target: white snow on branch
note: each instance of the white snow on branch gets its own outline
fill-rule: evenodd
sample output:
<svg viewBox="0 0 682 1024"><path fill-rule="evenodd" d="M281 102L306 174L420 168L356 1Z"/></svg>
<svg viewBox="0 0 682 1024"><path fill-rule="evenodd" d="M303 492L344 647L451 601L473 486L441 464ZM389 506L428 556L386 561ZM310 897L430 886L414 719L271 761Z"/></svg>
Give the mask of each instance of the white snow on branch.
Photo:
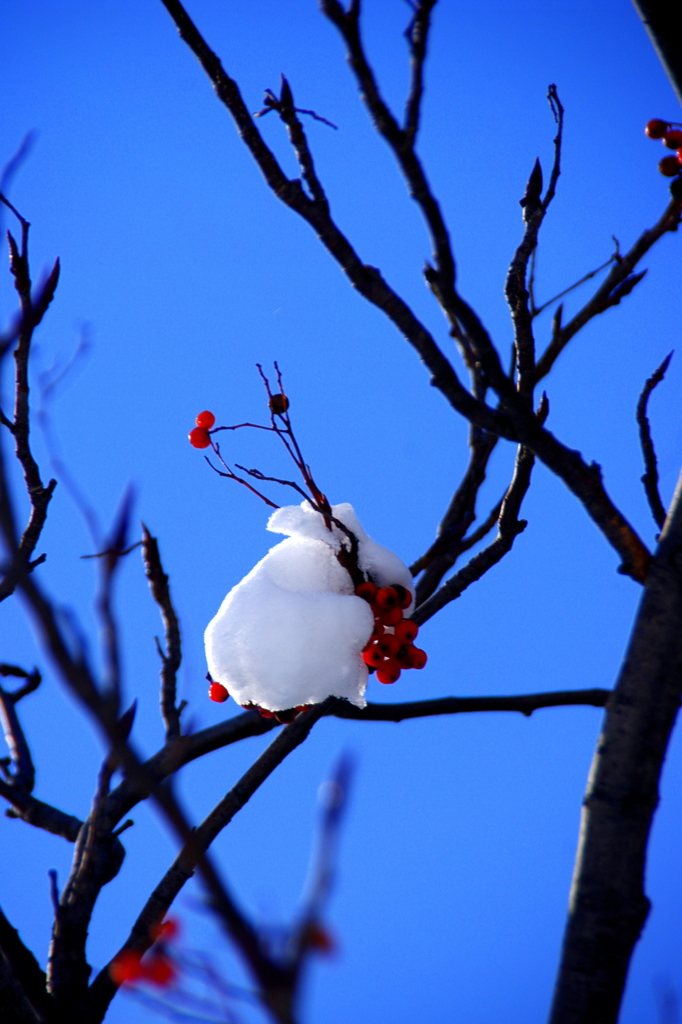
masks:
<svg viewBox="0 0 682 1024"><path fill-rule="evenodd" d="M343 697L362 708L369 672L360 655L372 632L374 620L370 604L355 595L351 577L335 556L342 547L349 548L348 537L337 527L327 528L324 518L307 503L280 508L269 518L268 530L287 535L229 592L205 633L206 654L211 677L224 685L238 704L254 704L273 712L320 702L330 695ZM413 594L414 588L408 568L393 552L369 538L349 503L332 507L332 514L358 538L358 565L379 587L399 583Z"/></svg>

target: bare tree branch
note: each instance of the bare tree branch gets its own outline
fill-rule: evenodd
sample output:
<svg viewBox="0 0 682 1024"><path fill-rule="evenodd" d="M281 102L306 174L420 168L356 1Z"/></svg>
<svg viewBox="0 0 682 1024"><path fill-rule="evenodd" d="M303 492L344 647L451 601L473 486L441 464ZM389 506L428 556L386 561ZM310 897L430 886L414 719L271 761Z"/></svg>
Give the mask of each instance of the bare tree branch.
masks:
<svg viewBox="0 0 682 1024"><path fill-rule="evenodd" d="M513 478L503 501L498 522L498 534L495 540L486 548L473 557L470 562L454 575L437 591L423 603L419 605L412 615L412 619L421 625L449 602L459 597L467 587L478 580L510 550L516 538L526 527L526 521L517 519L521 504L530 483L530 479L534 461L533 453L527 448L520 446L517 453Z"/></svg>
<svg viewBox="0 0 682 1024"><path fill-rule="evenodd" d="M25 945L0 908L0 998L3 1011L3 1019L9 1024L47 1024L52 1021L53 1002L45 988L45 975L31 952Z"/></svg>
<svg viewBox="0 0 682 1024"><path fill-rule="evenodd" d="M476 401L464 387L432 336L407 305L390 287L377 269L364 264L327 212L315 201L306 196L299 181L288 179L260 135L244 103L237 85L225 72L218 58L210 49L179 0L162 0L174 21L181 36L201 63L212 83L218 97L230 111L241 136L275 195L310 224L334 259L339 263L353 286L371 303L381 309L415 348L433 375L432 382L464 416L484 428L504 437L511 428L505 416Z"/></svg>
<svg viewBox="0 0 682 1024"><path fill-rule="evenodd" d="M547 348L536 364L536 382L548 374L554 363L569 341L592 319L609 308L618 304L636 285L642 278L646 272L633 275L632 271L637 264L651 248L665 233L677 231L682 210L682 199L672 198L662 216L654 227L643 232L627 254L616 259L614 266L593 296L573 318L563 327L555 323L552 338Z"/></svg>
<svg viewBox="0 0 682 1024"><path fill-rule="evenodd" d="M579 846L569 904L569 914L550 1024L575 1024L578 1020L616 1024L631 954L648 914L650 904L644 892L644 873L648 837L659 798L659 781L670 735L679 710L682 690L682 476L648 575L640 607L618 682L608 704L602 733L597 746L584 801Z"/></svg>
<svg viewBox="0 0 682 1024"><path fill-rule="evenodd" d="M575 290L585 283L593 278L608 267L615 261L621 258L619 253L617 252L605 262L593 270L587 273L577 281L538 306L535 304L531 293L531 306L532 314L534 318L540 315L544 310ZM533 292L529 284L529 291ZM531 269L531 279L533 272Z"/></svg>
<svg viewBox="0 0 682 1024"><path fill-rule="evenodd" d="M557 134L555 140L555 158L549 186L546 195L542 198L542 173L539 160L537 160L528 182L525 195L521 202L526 229L510 265L505 285L505 294L511 313L514 330L519 393L531 408L535 381L535 342L533 334L533 313L527 281L529 261L537 246L539 232L547 210L555 194L560 168L564 110L557 93L556 86L550 85L548 98L557 123Z"/></svg>
<svg viewBox="0 0 682 1024"><path fill-rule="evenodd" d="M22 231L20 247L9 232L10 268L20 300L21 316L16 330L11 333L18 338L14 354L15 364L15 394L14 415L12 421L2 413L0 421L11 433L14 439L16 455L22 468L27 492L32 507L29 520L19 540L11 507L6 500L7 486L4 474L0 474L0 498L2 525L7 538L10 561L0 585L0 601L9 596L16 588L18 574L31 570L44 559L31 560L46 519L48 506L57 481L51 480L44 487L38 466L32 454L29 439L29 389L28 364L33 334L43 317L53 297L59 278L59 259L38 290L37 296L33 297L28 258L28 238L30 225L1 192L0 200L19 220Z"/></svg>
<svg viewBox="0 0 682 1024"><path fill-rule="evenodd" d="M237 914L232 899L226 906L216 898L218 886L210 880L218 875L206 854L211 843L287 755L305 740L315 723L337 702L337 698L332 697L310 708L284 727L273 742L207 817L187 838L182 849L141 912L127 941L117 955L128 948L143 951L151 946L151 926L163 917L179 892L198 867L213 907L261 986L261 997L276 1021L286 1022L293 1021L292 1011L293 987L289 969L277 964L265 951L257 933L241 914ZM98 976L91 988L90 1004L99 1014L113 998L117 987L106 967Z"/></svg>
<svg viewBox="0 0 682 1024"><path fill-rule="evenodd" d="M489 460L498 440L496 435L473 430L470 442L470 457L468 466L463 478L453 497L439 528L437 539L424 555L411 566L412 576L425 572L417 586L416 596L417 604L423 603L434 591L447 571L452 567L463 549L464 536L475 518L476 502L480 488L484 481Z"/></svg>
<svg viewBox="0 0 682 1024"><path fill-rule="evenodd" d="M518 712L529 718L534 711L542 708L572 706L587 706L604 707L612 691L601 689L589 689L507 696L475 697L447 697L421 701L401 703L368 703L365 708L359 709L345 701L338 704L331 713L336 717L360 721L376 721L399 722L417 718L465 713L486 712Z"/></svg>
<svg viewBox="0 0 682 1024"><path fill-rule="evenodd" d="M86 946L89 926L95 904L103 886L118 874L126 853L119 838L111 833L102 820L102 813L114 764L106 762L100 773L90 815L79 831L76 841L70 874L56 908L47 968L47 984L61 1015L66 1019L84 1020L89 978L91 969L87 961Z"/></svg>
<svg viewBox="0 0 682 1024"><path fill-rule="evenodd" d="M105 673L102 695L105 701L111 705L111 713L116 715L120 713L122 679L121 674L119 630L113 608L113 594L115 581L122 557L134 549L127 546L127 538L131 512L134 497L132 489L127 488L112 527L111 534L104 542L104 552L100 553L101 580L97 606L102 628L102 642Z"/></svg>
<svg viewBox="0 0 682 1024"><path fill-rule="evenodd" d="M678 100L682 103L682 56L679 45L679 29L673 9L665 0L633 0L633 4L643 23L668 77L677 95Z"/></svg>
<svg viewBox="0 0 682 1024"><path fill-rule="evenodd" d="M288 180L262 139L242 99L236 83L226 75L218 58L209 48L179 0L162 0L185 40L207 72L221 101L228 107L245 142L275 194L315 229L321 241L342 267L352 284L367 299L383 311L415 348L432 373L432 382L460 414L481 428L529 447L575 494L623 560L620 571L641 582L645 577L650 556L646 547L604 490L599 467L586 465L579 453L565 447L549 432L540 426L502 367L498 355L482 323L470 306L454 290L454 266L448 234L437 203L430 192L420 164L410 147L405 148L404 135L381 98L360 43L357 4L352 4L347 13L336 0L323 0L323 10L339 28L347 42L350 58L376 125L392 147L428 223L437 256L437 284L444 307L461 326L501 402L502 411L494 410L474 397L463 387L453 368L433 338L402 299L390 288L378 270L363 264L344 235L317 201L307 199L299 182Z"/></svg>
<svg viewBox="0 0 682 1024"><path fill-rule="evenodd" d="M6 812L7 816L20 818L29 824L66 839L70 842L74 843L83 824L81 820L16 789L5 781L0 780L0 795L10 803L14 810Z"/></svg>
<svg viewBox="0 0 682 1024"><path fill-rule="evenodd" d="M152 536L143 522L143 558L146 574L153 597L160 610L165 632L165 650L157 643L162 663L161 676L161 712L166 731L166 740L180 736L180 720L181 708L176 706L176 680L182 657L181 640L179 623L170 593L169 579L164 570L161 562L157 539Z"/></svg>
<svg viewBox="0 0 682 1024"><path fill-rule="evenodd" d="M5 677L9 675L26 679L26 683L17 692L9 693L0 686L0 720L10 755L11 771L3 766L3 773L12 787L28 794L32 792L35 781L35 772L29 747L27 742L16 711L16 705L20 699L37 689L41 681L41 676L37 668L30 674L18 667L1 663L0 668L0 676Z"/></svg>
<svg viewBox="0 0 682 1024"><path fill-rule="evenodd" d="M405 33L410 49L411 80L410 89L405 108L404 129L405 136L410 145L414 145L419 126L421 103L424 89L423 80L423 72L426 55L431 13L438 0L419 0L415 7L413 16Z"/></svg>
<svg viewBox="0 0 682 1024"><path fill-rule="evenodd" d="M661 364L646 382L639 399L636 414L639 427L640 441L644 459L646 472L641 478L654 519L659 528L662 528L666 517L666 512L661 500L658 485L658 474L657 461L647 414L648 401L653 390L663 380L673 354L671 351L665 358Z"/></svg>

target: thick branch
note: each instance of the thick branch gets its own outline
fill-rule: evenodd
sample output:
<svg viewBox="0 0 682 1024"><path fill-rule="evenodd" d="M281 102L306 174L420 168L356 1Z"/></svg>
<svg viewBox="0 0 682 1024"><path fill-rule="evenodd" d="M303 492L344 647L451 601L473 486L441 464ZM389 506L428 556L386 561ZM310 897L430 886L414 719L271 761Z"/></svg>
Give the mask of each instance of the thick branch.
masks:
<svg viewBox="0 0 682 1024"><path fill-rule="evenodd" d="M86 944L91 917L102 887L117 875L122 865L125 853L121 840L102 825L102 807L112 769L111 765L105 766L101 774L91 813L79 832L75 845L71 871L56 909L49 954L47 976L48 988L62 1017L69 1020L84 1020L88 981L91 971L86 955Z"/></svg>
<svg viewBox="0 0 682 1024"><path fill-rule="evenodd" d="M659 781L669 740L682 698L682 476L649 573L622 670L608 706L589 777L582 819L579 848L570 899L569 915L550 1024L616 1024L630 958L648 913L649 902L644 893L644 872L648 838L659 795Z"/></svg>
<svg viewBox="0 0 682 1024"><path fill-rule="evenodd" d="M681 104L682 102L682 52L679 45L679 25L675 11L675 7L666 0L633 0L634 5L643 23Z"/></svg>
<svg viewBox="0 0 682 1024"><path fill-rule="evenodd" d="M52 1001L45 988L45 975L31 951L24 944L18 934L0 909L0 1004L3 1011L2 1020L9 1024L44 1024L51 1019Z"/></svg>

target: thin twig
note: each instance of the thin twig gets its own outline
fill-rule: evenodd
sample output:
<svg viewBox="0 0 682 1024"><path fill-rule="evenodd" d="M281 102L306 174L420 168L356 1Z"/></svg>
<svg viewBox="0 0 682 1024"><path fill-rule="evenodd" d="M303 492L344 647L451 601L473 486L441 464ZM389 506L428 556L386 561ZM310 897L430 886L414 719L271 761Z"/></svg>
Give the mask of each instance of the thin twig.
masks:
<svg viewBox="0 0 682 1024"><path fill-rule="evenodd" d="M273 106L286 126L291 144L300 166L303 178L307 185L313 200L320 205L322 209L327 210L328 206L327 198L314 166L314 162L303 126L297 115L290 86L283 74L280 98Z"/></svg>
<svg viewBox="0 0 682 1024"><path fill-rule="evenodd" d="M121 668L118 624L113 609L113 589L122 557L133 549L128 547L127 538L134 496L132 488L128 488L124 496L109 537L104 542L104 557L100 563L101 573L100 589L97 604L101 625L105 673L103 696L105 700L111 702L111 714L118 716L120 710L121 688Z"/></svg>
<svg viewBox="0 0 682 1024"><path fill-rule="evenodd" d="M462 551L463 538L476 516L476 504L480 489L485 480L489 460L498 440L495 435L484 433L470 439L470 457L468 467L440 525L437 539L424 555L411 567L412 575L425 572L417 587L417 604L421 603L432 594L445 574L455 563Z"/></svg>
<svg viewBox="0 0 682 1024"><path fill-rule="evenodd" d="M410 53L411 78L409 94L406 102L404 122L404 129L405 135L410 144L414 145L419 126L421 103L424 89L423 80L423 72L426 55L431 13L438 0L419 0L414 9L413 16L405 33L409 45Z"/></svg>
<svg viewBox="0 0 682 1024"><path fill-rule="evenodd" d="M165 650L157 643L162 663L160 704L162 717L166 730L166 740L180 736L180 710L176 705L177 674L182 658L181 638L179 622L171 597L169 579L163 568L160 556L157 539L151 536L147 527L143 522L143 560L146 574L154 600L159 608L165 632Z"/></svg>
<svg viewBox="0 0 682 1024"><path fill-rule="evenodd" d="M529 718L534 711L543 708L573 706L585 706L604 707L612 691L604 689L586 689L508 696L474 697L448 697L405 703L368 703L365 708L359 709L345 701L333 710L333 716L360 721L376 721L399 722L417 718L465 713L492 712L518 712Z"/></svg>
<svg viewBox="0 0 682 1024"><path fill-rule="evenodd" d="M27 493L31 506L29 520L19 540L16 535L16 526L10 513L3 511L4 527L11 561L0 584L0 601L9 596L16 588L18 576L24 572L30 572L41 561L32 557L46 519L48 507L56 484L54 479L43 485L39 469L31 450L29 439L29 380L28 365L34 331L41 321L53 297L59 278L59 260L56 261L51 272L33 296L28 257L28 241L30 224L1 192L0 200L19 220L21 227L21 246L8 231L10 254L10 268L20 302L21 313L16 330L12 332L17 341L14 353L15 365L15 383L14 412L12 420L3 415L2 423L11 433L14 439L16 456L22 468ZM3 479L0 483L0 503L6 504L7 482Z"/></svg>
<svg viewBox="0 0 682 1024"><path fill-rule="evenodd" d="M20 818L29 824L74 843L83 824L81 820L35 798L0 780L0 795L11 804L13 810L6 812L10 817Z"/></svg>
<svg viewBox="0 0 682 1024"><path fill-rule="evenodd" d="M325 907L329 899L333 886L341 824L348 805L349 792L354 770L354 761L346 754L341 757L331 780L322 785L320 800L324 804L317 848L307 883L304 904L297 923L292 932L287 950L296 985L300 985L300 980L310 954L319 949L320 932L324 935L322 920Z"/></svg>
<svg viewBox="0 0 682 1024"><path fill-rule="evenodd" d="M605 262L595 269L589 272L573 284L543 303L539 306L532 305L532 316L534 318L541 314L544 310L588 281L607 268L619 258L615 253ZM531 268L533 265L534 260L531 260ZM536 250L533 255L535 256Z"/></svg>
<svg viewBox="0 0 682 1024"><path fill-rule="evenodd" d="M498 522L498 534L495 540L486 548L473 557L470 562L454 575L429 598L419 606L412 615L412 619L419 624L425 622L449 602L459 597L468 586L475 582L499 561L511 548L516 538L526 527L526 521L517 519L521 503L530 484L530 479L534 461L533 453L522 445L518 447L513 478L503 501Z"/></svg>
<svg viewBox="0 0 682 1024"><path fill-rule="evenodd" d="M28 794L32 792L35 782L35 770L28 744L15 707L19 699L38 687L41 675L35 670L34 677L16 693L9 693L0 686L0 721L9 751L11 772L8 767L5 773L7 780L15 790ZM0 665L0 675L6 675L13 666Z"/></svg>
<svg viewBox="0 0 682 1024"><path fill-rule="evenodd" d="M663 379L673 356L672 350L656 370L647 380L642 391L637 405L636 416L639 427L640 441L646 469L645 473L641 478L654 519L659 528L663 527L666 517L666 511L661 499L658 487L658 473L657 460L647 414L648 401L652 392Z"/></svg>
<svg viewBox="0 0 682 1024"><path fill-rule="evenodd" d="M555 153L550 181L546 194L542 197L542 170L537 159L529 180L524 197L521 201L526 228L522 239L511 262L505 285L505 294L512 316L517 361L519 394L531 405L535 381L535 345L533 333L533 311L530 292L527 282L529 260L537 248L539 232L548 208L555 194L560 168L564 110L557 93L556 86L550 85L548 95L549 102L557 124L557 133L554 141Z"/></svg>
<svg viewBox="0 0 682 1024"><path fill-rule="evenodd" d="M609 308L619 304L622 299L631 292L647 271L632 275L633 269L657 241L668 232L674 232L678 229L682 207L682 199L673 198L654 227L643 232L629 251L615 260L614 266L592 297L566 325L556 327L549 345L536 364L536 383L548 374L554 363L568 343L589 321Z"/></svg>

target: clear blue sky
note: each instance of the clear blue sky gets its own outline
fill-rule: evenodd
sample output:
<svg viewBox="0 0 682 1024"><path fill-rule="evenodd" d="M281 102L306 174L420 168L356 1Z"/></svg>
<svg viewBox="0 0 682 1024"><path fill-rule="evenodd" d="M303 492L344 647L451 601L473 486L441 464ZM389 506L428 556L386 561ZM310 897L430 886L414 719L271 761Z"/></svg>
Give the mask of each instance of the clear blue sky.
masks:
<svg viewBox="0 0 682 1024"><path fill-rule="evenodd" d="M306 456L332 502L351 501L369 533L410 562L425 550L466 462L466 425L451 412L402 338L352 291L310 231L270 195L201 71L158 1L25 0L0 10L3 46L0 162L9 158L30 128L38 140L10 195L31 224L34 271L61 256L63 273L56 300L38 336L33 385L70 360L86 326L90 347L44 407L67 470L106 525L130 480L138 490L137 511L158 538L182 620L185 657L179 686L195 729L238 710L207 701L202 636L222 597L271 546L265 505L211 473L185 439L196 412L209 407L223 424L263 417L262 389L253 364L280 360ZM316 818L316 790L344 749L357 755L358 771L329 919L341 952L310 971L305 1023L540 1024L545 1019L563 927L582 793L602 714L594 708L542 710L529 719L493 713L391 725L323 721L214 846L225 876L257 920L275 926L291 918L304 877ZM629 0L440 2L435 14L420 149L450 225L463 288L506 355L512 340L502 281L522 227L518 201L537 155L549 171L554 126L544 95L554 81L566 108L564 174L542 237L538 271L539 297L547 298L609 258L613 234L627 248L665 209L668 185L655 169L663 148L642 135L646 119L680 117L674 95ZM422 630L429 668L405 675L389 694L369 689L374 701L613 685L637 604L638 586L616 573L617 558L564 486L539 466L523 511L530 524L506 560ZM384 145L371 130L344 61L341 43L312 0L189 0L188 9L255 111L284 71L300 106L313 108L340 128L309 123L309 137L337 219L368 263L379 266L450 351L445 323L420 279L429 241ZM655 532L642 492L634 409L642 383L679 339L679 237L669 235L644 262L650 273L635 294L576 338L548 381L551 429L566 443L601 463L609 491L649 544ZM43 668L45 685L20 707L38 765L37 796L83 818L87 814L102 747L81 712L70 705L15 602L3 604L0 659ZM667 985L682 995L680 737L669 755L647 879L654 909L634 961L621 1024L658 1021L657 1000ZM66 880L71 850L64 841L2 817L2 907L43 962L49 937L48 868ZM121 874L104 892L92 925L90 957L96 969L114 952L172 855L172 843L153 813L141 807L124 839L129 854ZM163 741L157 709L156 613L136 553L123 570L118 605L124 635L127 693L139 699L136 743L149 754ZM40 579L94 631L92 542L62 482L40 547L49 553ZM407 79L403 31L410 9L398 0L366 0L367 47L390 100L401 108ZM253 739L185 769L178 791L196 821L203 816L255 757L266 741ZM682 459L680 354L651 404L665 500L670 498ZM233 979L240 970L196 904L196 890L179 900L188 945L214 949ZM275 447L240 434L229 440L235 459L278 475L287 467ZM482 496L482 512L493 506L509 476L513 451L500 445ZM296 173L282 127L272 115L259 123L290 174ZM146 1022L147 1012L122 998L110 1013L114 1024ZM5 319L15 303L8 277L0 283L0 311ZM570 312L590 293L584 289L566 303ZM47 474L48 456L38 433L36 447ZM538 325L541 346L550 332L547 318Z"/></svg>

